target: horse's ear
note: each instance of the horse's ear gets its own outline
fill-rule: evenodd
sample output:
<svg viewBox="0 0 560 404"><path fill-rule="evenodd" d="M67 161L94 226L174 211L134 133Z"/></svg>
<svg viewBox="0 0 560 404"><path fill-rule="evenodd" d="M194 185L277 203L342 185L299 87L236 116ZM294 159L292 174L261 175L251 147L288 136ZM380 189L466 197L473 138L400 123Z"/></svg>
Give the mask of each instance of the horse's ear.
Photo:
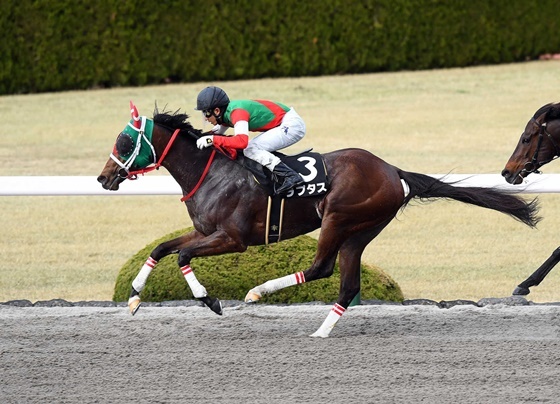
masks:
<svg viewBox="0 0 560 404"><path fill-rule="evenodd" d="M138 111L136 107L133 103L134 102L130 101L130 111L132 118L134 122L134 127L137 127L135 128L140 129L141 126L140 119Z"/></svg>
<svg viewBox="0 0 560 404"><path fill-rule="evenodd" d="M548 118L548 117L550 110L547 110L536 118L537 123L540 125L546 125Z"/></svg>

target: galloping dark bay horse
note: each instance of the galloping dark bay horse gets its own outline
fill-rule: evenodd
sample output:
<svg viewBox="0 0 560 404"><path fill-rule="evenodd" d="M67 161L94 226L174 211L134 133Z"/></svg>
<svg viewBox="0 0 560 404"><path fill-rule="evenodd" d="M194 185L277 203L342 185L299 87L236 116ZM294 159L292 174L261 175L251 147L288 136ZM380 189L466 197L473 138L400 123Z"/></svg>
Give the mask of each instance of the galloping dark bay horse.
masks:
<svg viewBox="0 0 560 404"><path fill-rule="evenodd" d="M338 255L341 279L339 299L313 337L326 337L360 290L360 260L365 248L413 198L425 200L446 198L502 212L532 227L538 222L536 201L527 202L519 197L490 188L453 186L427 175L404 171L387 163L366 150L353 148L330 152L322 155L329 179L327 194L302 198L285 198L282 239L288 239L321 228L316 255L309 268L295 274L267 281L248 292L245 302L254 302L264 295L286 287L331 276ZM165 256L178 252L178 263L195 297L201 300L216 313L221 314L222 308L219 299L209 296L204 286L198 282L190 265L191 258L245 251L249 245L265 244L268 193L241 164L223 154L210 149L198 150L194 141L202 134L188 123L186 114L159 112L156 106L153 119L138 115L136 108L131 104L132 119L117 138L113 152L98 178L104 189L117 191L122 181L148 169L161 166L165 167L182 188L187 209L194 225L194 231L155 247L133 282L129 304L132 315L140 305L140 294L153 267Z"/></svg>
<svg viewBox="0 0 560 404"><path fill-rule="evenodd" d="M502 176L511 184L521 184L526 176L532 173L539 173L539 168L560 156L560 103L555 104L551 103L540 107L528 122L513 153L502 172ZM540 284L545 277L560 260L560 248L559 246L543 264L514 290L513 295L528 295L530 292L529 288Z"/></svg>

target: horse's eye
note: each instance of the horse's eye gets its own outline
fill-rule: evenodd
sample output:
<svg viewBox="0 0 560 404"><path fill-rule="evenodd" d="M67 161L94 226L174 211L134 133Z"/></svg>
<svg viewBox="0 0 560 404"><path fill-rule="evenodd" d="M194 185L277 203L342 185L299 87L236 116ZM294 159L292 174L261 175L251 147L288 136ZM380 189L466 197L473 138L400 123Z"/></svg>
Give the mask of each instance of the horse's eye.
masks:
<svg viewBox="0 0 560 404"><path fill-rule="evenodd" d="M525 137L521 139L521 142L524 144L526 144L530 142L530 138L529 137Z"/></svg>

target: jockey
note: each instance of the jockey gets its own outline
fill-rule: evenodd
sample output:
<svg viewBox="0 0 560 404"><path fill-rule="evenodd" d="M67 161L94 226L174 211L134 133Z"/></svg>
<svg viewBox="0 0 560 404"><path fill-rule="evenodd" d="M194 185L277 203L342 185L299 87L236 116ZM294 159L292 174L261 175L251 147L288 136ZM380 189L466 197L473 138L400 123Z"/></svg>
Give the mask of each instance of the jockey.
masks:
<svg viewBox="0 0 560 404"><path fill-rule="evenodd" d="M286 165L276 156L270 153L292 145L304 137L306 129L304 122L294 109L279 103L263 100L230 100L226 93L219 87L209 86L202 90L197 97L197 105L196 110L202 111L204 118L214 126L208 134L197 139L197 147L201 149L214 145L244 150L245 156L259 163L271 171L276 182L282 177L283 181L275 193L280 194L304 182L302 176ZM213 136L224 134L229 127L234 127L234 136ZM262 132L249 141L248 131Z"/></svg>

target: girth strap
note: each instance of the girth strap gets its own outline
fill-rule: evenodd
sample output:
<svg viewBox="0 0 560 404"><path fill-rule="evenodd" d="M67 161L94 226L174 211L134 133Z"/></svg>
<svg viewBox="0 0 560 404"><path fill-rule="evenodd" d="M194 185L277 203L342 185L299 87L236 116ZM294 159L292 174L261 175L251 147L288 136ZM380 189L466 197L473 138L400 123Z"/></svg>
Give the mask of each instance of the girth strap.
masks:
<svg viewBox="0 0 560 404"><path fill-rule="evenodd" d="M283 220L284 203L285 199L278 195L268 196L268 202L266 222L265 243L266 245L277 242L281 241L282 224Z"/></svg>

